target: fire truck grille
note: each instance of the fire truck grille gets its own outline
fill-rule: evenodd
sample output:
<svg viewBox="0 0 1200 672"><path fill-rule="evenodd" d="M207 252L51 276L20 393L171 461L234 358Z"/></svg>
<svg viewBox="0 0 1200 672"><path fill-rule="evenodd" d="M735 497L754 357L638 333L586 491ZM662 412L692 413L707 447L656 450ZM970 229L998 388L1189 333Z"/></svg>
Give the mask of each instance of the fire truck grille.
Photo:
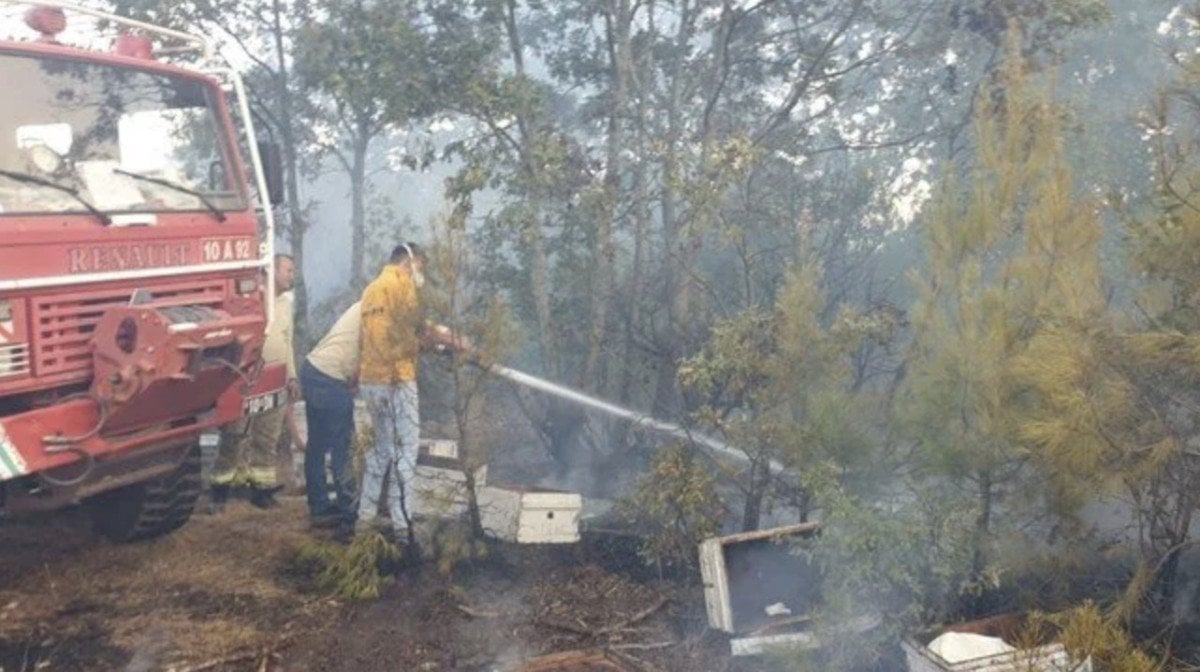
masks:
<svg viewBox="0 0 1200 672"><path fill-rule="evenodd" d="M23 343L0 345L0 377L23 375L28 374L30 370L30 362L27 344Z"/></svg>
<svg viewBox="0 0 1200 672"><path fill-rule="evenodd" d="M90 375L92 360L91 339L96 326L104 312L109 308L128 304L133 292L130 288L78 292L36 299L33 303L32 322L35 326L34 355L37 376L56 376L76 374ZM218 306L226 295L225 282L217 280L199 284L172 283L146 287L151 292L155 306L178 306L193 305Z"/></svg>

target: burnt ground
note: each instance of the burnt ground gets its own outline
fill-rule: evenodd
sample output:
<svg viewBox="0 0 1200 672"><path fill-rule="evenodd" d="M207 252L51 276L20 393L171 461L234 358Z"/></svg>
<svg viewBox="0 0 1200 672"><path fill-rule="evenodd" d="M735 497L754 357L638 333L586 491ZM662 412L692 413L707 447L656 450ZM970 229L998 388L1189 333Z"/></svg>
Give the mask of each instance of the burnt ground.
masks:
<svg viewBox="0 0 1200 672"><path fill-rule="evenodd" d="M281 509L263 512L236 501L222 517L197 516L179 532L156 541L116 546L96 537L83 510L0 522L0 668L3 672L120 670L125 671L281 671L314 672L394 670L601 670L724 671L758 669L729 661L727 641L706 630L702 592L698 580L665 582L647 573L625 548L497 546L488 560L442 575L429 565L404 570L376 601L348 603L315 592L311 579L296 569L296 550L312 541L300 499L288 498ZM573 667L535 666L538 656L582 650L575 660L594 662Z"/></svg>

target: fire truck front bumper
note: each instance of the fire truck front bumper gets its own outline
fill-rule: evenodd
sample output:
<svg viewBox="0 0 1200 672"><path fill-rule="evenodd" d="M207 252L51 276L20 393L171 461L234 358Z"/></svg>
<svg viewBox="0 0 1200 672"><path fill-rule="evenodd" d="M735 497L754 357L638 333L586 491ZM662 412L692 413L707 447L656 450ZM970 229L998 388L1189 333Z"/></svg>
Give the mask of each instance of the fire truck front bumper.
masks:
<svg viewBox="0 0 1200 672"><path fill-rule="evenodd" d="M184 421L176 421L132 433L115 436L104 435L102 412L97 402L86 396L73 397L61 402L0 419L0 484L22 479L35 489L44 488L59 491L46 504L21 508L56 508L63 500L78 499L166 473L175 467L189 448L197 443L201 434L217 429L244 416L259 413L286 403L286 368L282 365L268 365L248 386L240 380L223 391L209 410ZM8 497L11 510L14 504L11 490Z"/></svg>

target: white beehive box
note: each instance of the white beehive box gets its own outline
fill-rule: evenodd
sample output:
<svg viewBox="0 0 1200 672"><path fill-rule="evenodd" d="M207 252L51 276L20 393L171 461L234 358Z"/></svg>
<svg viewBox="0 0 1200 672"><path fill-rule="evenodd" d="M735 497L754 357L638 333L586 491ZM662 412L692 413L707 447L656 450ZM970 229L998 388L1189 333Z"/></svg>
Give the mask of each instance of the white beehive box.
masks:
<svg viewBox="0 0 1200 672"><path fill-rule="evenodd" d="M426 454L432 457L454 460L459 460L459 453L457 441L446 439L435 439L421 438L419 444L421 454Z"/></svg>
<svg viewBox="0 0 1200 672"><path fill-rule="evenodd" d="M579 526L582 507L582 498L580 494L541 488L497 484L483 487L479 492L480 517L485 532L501 540L525 544L565 544L578 542L580 538Z"/></svg>
<svg viewBox="0 0 1200 672"><path fill-rule="evenodd" d="M732 656L756 656L767 655L781 651L810 650L820 649L822 642L815 631L806 628L801 622L788 627L780 627L781 634L750 634L729 639ZM879 618L869 615L862 615L848 620L822 631L821 635L836 639L847 639L854 642L856 636L878 626L880 622Z"/></svg>
<svg viewBox="0 0 1200 672"><path fill-rule="evenodd" d="M901 642L909 672L1092 672L1093 666L1090 658L1080 662L1072 659L1061 643L1051 642L1035 648L975 657L956 661L949 661L930 649L929 645L938 636L946 632L958 632L978 634L998 638L1010 644L1019 636L1022 619L1016 615L1005 615L948 627L914 637L907 637Z"/></svg>
<svg viewBox="0 0 1200 672"><path fill-rule="evenodd" d="M465 466L458 458L457 442L449 440L433 440L423 439L420 444L412 487L414 513L420 516L435 517L460 517L466 513L468 506L468 493ZM486 484L487 466L483 464L474 471L474 484L477 492Z"/></svg>

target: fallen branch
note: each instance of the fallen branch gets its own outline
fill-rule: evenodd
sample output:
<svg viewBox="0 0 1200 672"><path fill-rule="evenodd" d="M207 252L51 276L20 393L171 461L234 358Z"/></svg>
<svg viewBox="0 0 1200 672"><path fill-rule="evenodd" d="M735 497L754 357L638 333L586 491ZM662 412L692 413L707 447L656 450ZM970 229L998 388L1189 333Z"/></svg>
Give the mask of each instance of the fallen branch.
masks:
<svg viewBox="0 0 1200 672"><path fill-rule="evenodd" d="M256 660L263 655L262 649L253 651L233 654L180 668L169 668L169 672L201 672L214 669L235 663Z"/></svg>
<svg viewBox="0 0 1200 672"><path fill-rule="evenodd" d="M456 609L466 615L473 618L488 619L500 618L504 615L500 612L496 612L474 609L465 605L455 605Z"/></svg>
<svg viewBox="0 0 1200 672"><path fill-rule="evenodd" d="M660 668L645 660L635 656L625 651L614 651L612 652L627 663L633 665L641 672L660 672Z"/></svg>
<svg viewBox="0 0 1200 672"><path fill-rule="evenodd" d="M629 627L607 630L606 629L606 634L614 636L621 635L626 635L651 632L656 630L656 628L643 626L641 627Z"/></svg>
<svg viewBox="0 0 1200 672"><path fill-rule="evenodd" d="M259 669L264 669L269 666L270 659L278 657L278 651L290 644L293 634L279 639L274 645L260 647L253 650L230 654L226 656L179 668L172 667L168 668L168 672L203 672L235 663L262 660Z"/></svg>
<svg viewBox="0 0 1200 672"><path fill-rule="evenodd" d="M608 649L616 651L635 650L652 650L668 648L676 645L680 643L675 641L660 641L662 642L644 643L636 643L614 644L608 645Z"/></svg>
<svg viewBox="0 0 1200 672"><path fill-rule="evenodd" d="M595 637L598 633L592 630L569 623L565 621L559 622L547 620L544 618L538 618L534 620L534 624L553 629L562 630L577 635L588 637Z"/></svg>
<svg viewBox="0 0 1200 672"><path fill-rule="evenodd" d="M582 619L576 618L576 625L563 619L553 621L540 617L534 620L534 624L549 628L560 630L584 637L593 638L599 638L634 631L631 626L643 621L664 607L668 601L666 596L660 598L652 605L613 625L596 629L589 627Z"/></svg>
<svg viewBox="0 0 1200 672"><path fill-rule="evenodd" d="M514 672L559 672L575 667L590 665L597 666L617 672L629 672L627 668L611 658L607 651L594 649L578 649L540 656L520 663L518 667L512 668Z"/></svg>
<svg viewBox="0 0 1200 672"><path fill-rule="evenodd" d="M644 620L664 607L668 603L668 598L663 596L649 607L635 614L624 621L612 626L607 627L602 629L597 632L598 635L608 634L617 631L626 629Z"/></svg>

